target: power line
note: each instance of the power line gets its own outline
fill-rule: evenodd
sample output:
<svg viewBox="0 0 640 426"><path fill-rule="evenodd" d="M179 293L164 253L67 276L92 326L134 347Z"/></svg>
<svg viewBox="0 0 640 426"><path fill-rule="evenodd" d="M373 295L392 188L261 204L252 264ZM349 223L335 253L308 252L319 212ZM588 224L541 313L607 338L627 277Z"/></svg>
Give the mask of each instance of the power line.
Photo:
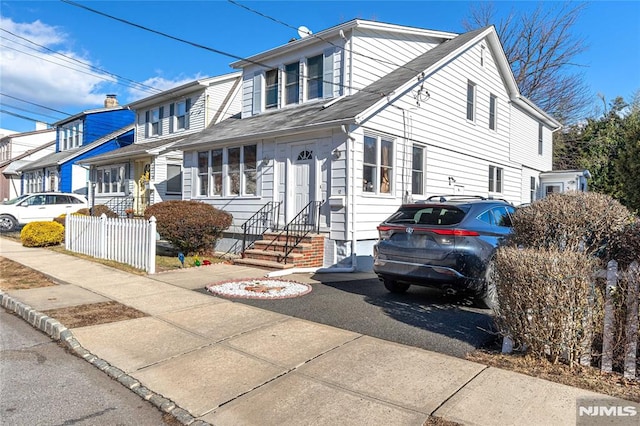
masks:
<svg viewBox="0 0 640 426"><path fill-rule="evenodd" d="M0 96L2 96L6 97L36 106L42 108L63 114L68 116L72 116L73 115L62 111L61 111L48 107L35 103L19 98L0 92Z"/></svg>
<svg viewBox="0 0 640 426"><path fill-rule="evenodd" d="M366 58L377 62L383 64L391 65L397 67L412 71L418 74L423 72L408 67L403 64L399 64L379 58L376 58L344 47L336 44L315 34L308 30L307 35L320 40L346 52ZM226 0L230 3L246 10L291 29L298 31L299 29L285 22L244 5L233 0Z"/></svg>
<svg viewBox="0 0 640 426"><path fill-rule="evenodd" d="M28 112L35 112L32 110L30 110L13 105L11 105L6 103L2 104L6 107L21 111ZM37 114L43 117L47 117L56 120L58 120L58 118L53 116L41 113L39 113Z"/></svg>
<svg viewBox="0 0 640 426"><path fill-rule="evenodd" d="M23 119L36 122L43 122L42 120L39 120L19 114L8 111L0 108L0 113L4 113L10 115ZM51 127L53 127L54 126L50 123L44 122L44 123Z"/></svg>
<svg viewBox="0 0 640 426"><path fill-rule="evenodd" d="M191 46L232 58L238 60L247 62L270 70L272 67L266 64L262 63L237 55L197 43L181 38L126 20L89 7L69 0L59 0L68 4L117 21L167 38L184 43ZM340 83L319 79L320 82L341 87L378 95L382 97L388 96L387 94L373 91L369 91L364 88L356 88ZM298 75L298 73L291 73L291 75ZM308 76L302 75L303 78L308 78Z"/></svg>
<svg viewBox="0 0 640 426"><path fill-rule="evenodd" d="M52 53L59 56L69 59L71 61L79 63L83 66L102 73L127 81L137 86L147 88L157 93L162 92L161 90L133 80L116 74L95 66L84 62L80 60L51 49L47 47L34 42L33 41L21 36L2 28L0 28L3 31L17 38L21 39ZM6 39L15 43L17 43L14 40Z"/></svg>

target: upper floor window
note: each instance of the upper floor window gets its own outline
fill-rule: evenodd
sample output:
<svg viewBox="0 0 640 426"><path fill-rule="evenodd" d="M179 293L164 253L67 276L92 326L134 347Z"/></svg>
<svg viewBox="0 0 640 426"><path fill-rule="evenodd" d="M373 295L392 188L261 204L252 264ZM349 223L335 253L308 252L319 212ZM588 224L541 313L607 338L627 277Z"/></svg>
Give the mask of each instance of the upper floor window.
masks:
<svg viewBox="0 0 640 426"><path fill-rule="evenodd" d="M279 69L274 69L266 72L265 77L265 108L267 109L278 108L279 77Z"/></svg>
<svg viewBox="0 0 640 426"><path fill-rule="evenodd" d="M387 140L380 137L365 136L364 141L363 176L363 191L368 193L391 194L391 186L393 171L393 141Z"/></svg>
<svg viewBox="0 0 640 426"><path fill-rule="evenodd" d="M307 59L307 99L323 98L323 55L319 55Z"/></svg>
<svg viewBox="0 0 640 426"><path fill-rule="evenodd" d="M539 155L543 155L543 127L542 123L539 123L538 130L538 153Z"/></svg>
<svg viewBox="0 0 640 426"><path fill-rule="evenodd" d="M425 166L424 162L425 158L425 148L422 146L414 145L412 149L412 194L424 195L424 172Z"/></svg>
<svg viewBox="0 0 640 426"><path fill-rule="evenodd" d="M499 193L503 192L503 168L498 167L494 166L489 166L489 183L488 188L489 192L494 192Z"/></svg>
<svg viewBox="0 0 640 426"><path fill-rule="evenodd" d="M151 133L150 131L151 136L155 136L159 135L161 130L160 123L161 116L160 115L160 108L156 108L156 109L151 110L151 120L150 118Z"/></svg>
<svg viewBox="0 0 640 426"><path fill-rule="evenodd" d="M494 94L490 95L489 110L489 129L494 130L496 130L497 124L497 98Z"/></svg>
<svg viewBox="0 0 640 426"><path fill-rule="evenodd" d="M180 130L181 129L185 129L186 127L186 102L178 102L176 105L176 129Z"/></svg>
<svg viewBox="0 0 640 426"><path fill-rule="evenodd" d="M61 151L70 149L78 147L81 145L83 126L82 121L74 121L74 122L66 124L59 128L58 134L59 140L59 146Z"/></svg>
<svg viewBox="0 0 640 426"><path fill-rule="evenodd" d="M299 102L299 63L296 62L291 64L285 65L285 104L294 104Z"/></svg>
<svg viewBox="0 0 640 426"><path fill-rule="evenodd" d="M466 118L471 121L475 121L475 107L476 89L476 85L470 81L468 81L467 88L467 101Z"/></svg>

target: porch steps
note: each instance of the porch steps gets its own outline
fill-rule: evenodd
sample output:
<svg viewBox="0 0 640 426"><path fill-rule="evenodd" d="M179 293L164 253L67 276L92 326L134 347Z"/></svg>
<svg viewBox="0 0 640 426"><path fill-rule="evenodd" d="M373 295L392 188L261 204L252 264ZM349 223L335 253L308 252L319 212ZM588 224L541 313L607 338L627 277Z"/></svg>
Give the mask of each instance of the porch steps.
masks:
<svg viewBox="0 0 640 426"><path fill-rule="evenodd" d="M263 267L273 269L289 269L294 267L296 265L289 263L290 264L279 263L275 261L270 261L248 258L241 258L233 260L233 264L239 264L253 266Z"/></svg>
<svg viewBox="0 0 640 426"><path fill-rule="evenodd" d="M242 259L238 259L234 261L235 263L266 267L276 269L287 269L295 267L319 267L323 265L324 251L324 241L325 235L321 234L307 234L293 249L286 257L286 262L285 264L286 235L281 235L278 233L270 232L264 234L262 239L255 241L252 249L246 250Z"/></svg>

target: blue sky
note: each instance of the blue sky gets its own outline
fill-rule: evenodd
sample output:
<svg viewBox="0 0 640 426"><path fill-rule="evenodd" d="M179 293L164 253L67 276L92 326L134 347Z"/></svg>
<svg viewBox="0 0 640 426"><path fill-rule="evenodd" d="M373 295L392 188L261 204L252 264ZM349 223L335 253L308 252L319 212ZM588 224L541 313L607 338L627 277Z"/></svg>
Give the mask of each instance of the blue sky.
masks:
<svg viewBox="0 0 640 426"><path fill-rule="evenodd" d="M0 128L27 132L36 128L32 118L51 123L87 109L101 107L106 93L116 93L122 105L153 94L150 87L164 90L199 78L234 72L229 66L235 59L160 36L60 1L0 1L0 86L2 110L10 112L0 114ZM464 32L463 21L469 14L471 2L463 1L242 1L238 2L286 24L278 23L226 1L150 1L78 1L80 4L161 32L241 57L246 57L286 43L290 38L298 36L294 28L303 25L316 32L355 18L454 32ZM588 3L574 28L576 36L584 38L590 48L576 60L593 94L594 109L603 104L596 94L602 94L609 101L620 95L629 101L640 86L640 1L597 1ZM496 1L494 5L500 18L512 11L532 11L539 2ZM561 2L544 1L544 8L559 7ZM52 51L63 53L63 57L56 57ZM96 69L107 71L111 76L105 75Z"/></svg>

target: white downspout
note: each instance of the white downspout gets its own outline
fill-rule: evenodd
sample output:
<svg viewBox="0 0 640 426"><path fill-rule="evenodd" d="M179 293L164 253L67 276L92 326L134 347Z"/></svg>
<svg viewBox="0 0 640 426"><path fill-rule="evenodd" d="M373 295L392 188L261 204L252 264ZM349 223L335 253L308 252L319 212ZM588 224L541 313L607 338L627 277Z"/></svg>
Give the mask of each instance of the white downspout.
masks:
<svg viewBox="0 0 640 426"><path fill-rule="evenodd" d="M335 267L295 268L273 271L266 274L265 277L274 277L283 276L296 273L352 273L356 271L357 267L356 243L355 220L355 181L355 169L356 165L355 158L355 140L347 130L346 126L342 125L342 129L346 136L346 150L345 148L347 167L346 166L347 178L347 195L346 199L351 198L351 205L347 204L347 218L350 213L351 219L351 224L347 221L348 230L351 234L351 267ZM349 161L351 161L351 174L349 171Z"/></svg>

